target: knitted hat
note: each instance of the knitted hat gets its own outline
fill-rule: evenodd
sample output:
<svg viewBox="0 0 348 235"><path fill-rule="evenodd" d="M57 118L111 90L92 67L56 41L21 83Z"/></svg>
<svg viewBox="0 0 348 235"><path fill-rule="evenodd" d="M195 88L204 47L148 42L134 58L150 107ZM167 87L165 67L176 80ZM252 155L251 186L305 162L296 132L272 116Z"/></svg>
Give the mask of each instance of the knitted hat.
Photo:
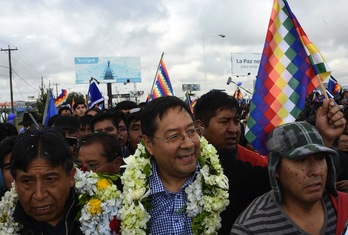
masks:
<svg viewBox="0 0 348 235"><path fill-rule="evenodd" d="M317 153L325 153L328 170L326 186L326 190L333 195L337 195L335 184L335 169L330 155L337 155L336 151L325 146L322 137L314 126L306 122L293 122L276 127L270 134L268 138L267 147L269 154L269 159L268 168L271 186L275 193L278 202L281 203L282 199L275 173L282 157L285 157L289 159L298 159L304 156Z"/></svg>

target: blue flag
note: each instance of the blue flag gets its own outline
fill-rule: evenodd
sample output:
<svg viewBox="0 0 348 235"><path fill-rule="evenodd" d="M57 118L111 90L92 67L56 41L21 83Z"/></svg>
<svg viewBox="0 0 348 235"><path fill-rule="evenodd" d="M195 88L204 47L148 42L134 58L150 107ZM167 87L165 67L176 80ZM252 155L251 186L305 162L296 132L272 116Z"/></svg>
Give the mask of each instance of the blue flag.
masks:
<svg viewBox="0 0 348 235"><path fill-rule="evenodd" d="M328 83L328 90L334 95L339 95L341 91L341 87L337 80L332 76L331 75Z"/></svg>
<svg viewBox="0 0 348 235"><path fill-rule="evenodd" d="M327 88L326 87L326 92L329 99L334 99L335 97L333 93Z"/></svg>
<svg viewBox="0 0 348 235"><path fill-rule="evenodd" d="M51 91L49 91L49 100L48 105L47 112L45 120L45 123L43 124L47 125L48 124L48 120L53 116L57 114L57 109L55 104L55 100L52 95Z"/></svg>
<svg viewBox="0 0 348 235"><path fill-rule="evenodd" d="M104 101L104 99L97 85L96 81L93 80L90 84L89 89L89 93L88 91L89 98L88 107L89 109L93 107L97 104Z"/></svg>

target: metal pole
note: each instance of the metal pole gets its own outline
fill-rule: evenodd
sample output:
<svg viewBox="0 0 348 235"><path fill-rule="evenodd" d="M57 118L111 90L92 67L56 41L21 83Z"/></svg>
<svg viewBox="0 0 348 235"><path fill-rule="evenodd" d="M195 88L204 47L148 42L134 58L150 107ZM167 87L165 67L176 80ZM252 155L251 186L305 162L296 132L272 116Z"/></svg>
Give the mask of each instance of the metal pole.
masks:
<svg viewBox="0 0 348 235"><path fill-rule="evenodd" d="M11 55L11 51L15 50L19 50L17 48L13 49L10 48L10 46L8 46L8 49L1 49L1 51L8 51L9 63L9 70L10 86L10 91L11 107L11 111L14 115L15 114L14 109L13 93L12 78L12 72ZM16 125L16 121L14 118L13 122L14 120L13 124Z"/></svg>
<svg viewBox="0 0 348 235"><path fill-rule="evenodd" d="M205 81L205 86L207 89L207 85L206 72L206 65L205 50L205 38L203 35L203 46L204 60L204 67Z"/></svg>
<svg viewBox="0 0 348 235"><path fill-rule="evenodd" d="M58 97L58 85L61 85L57 83L52 84L56 86L56 97Z"/></svg>
<svg viewBox="0 0 348 235"><path fill-rule="evenodd" d="M11 55L11 51L9 46L9 55L8 53L9 57L9 68L10 84L10 89L11 105L11 111L14 115L14 108L13 93L12 75L12 70Z"/></svg>
<svg viewBox="0 0 348 235"><path fill-rule="evenodd" d="M218 36L222 38L225 38L225 35L223 34L215 34L204 36L204 34L202 34L203 49L204 65L205 82L205 86L207 89L207 81L206 66L206 59L205 44L205 39L209 37Z"/></svg>

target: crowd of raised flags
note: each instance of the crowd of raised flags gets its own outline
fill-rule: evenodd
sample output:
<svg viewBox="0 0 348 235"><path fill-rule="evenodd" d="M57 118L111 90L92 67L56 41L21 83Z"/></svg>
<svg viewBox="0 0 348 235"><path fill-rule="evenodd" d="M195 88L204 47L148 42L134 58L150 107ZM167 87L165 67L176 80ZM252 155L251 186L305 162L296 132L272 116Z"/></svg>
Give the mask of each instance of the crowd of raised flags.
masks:
<svg viewBox="0 0 348 235"><path fill-rule="evenodd" d="M74 101L73 99L71 104L65 104L66 100L67 100L68 94L67 90L63 89L62 88L62 93L55 99L52 94L53 93L49 90L48 89L47 99L44 114L44 122L43 124L47 125L49 118L52 117L58 113L57 108L63 105L67 105L72 108L74 105ZM93 108L94 106L99 105L99 109L103 109L103 105L104 97L103 97L101 92L98 87L98 82L96 79L92 78L89 85L88 94L86 104L89 109Z"/></svg>
<svg viewBox="0 0 348 235"><path fill-rule="evenodd" d="M232 95L242 104L250 106L250 114L246 128L246 137L256 150L263 154L267 154L265 143L268 135L274 128L282 124L295 121L305 106L307 95L317 90L320 85L323 90L322 82L328 77L330 77L326 91L326 95L330 98L336 98L340 95L341 87L336 79L330 75L330 71L323 56L317 48L308 38L286 1L275 0L273 6L259 69L251 101L247 95L244 96L240 88L241 84L238 84L236 89ZM175 95L163 57L164 53L162 53L151 89L147 96L146 103L159 97ZM88 109L97 104L102 103L104 99L100 91L96 80L91 79L88 94ZM63 104L67 97L67 90L62 90L62 92L55 100L50 93L48 103L46 121L50 117L56 114L56 107ZM195 102L187 92L185 99L188 105L193 109Z"/></svg>
<svg viewBox="0 0 348 235"><path fill-rule="evenodd" d="M281 125L292 122L298 119L308 105L308 101L315 103L320 103L323 98L334 98L338 103L342 97L342 89L338 81L332 76L324 58L314 44L310 41L285 0L274 0L272 11L258 73L253 94L251 100L242 94L242 84L238 83L236 88L232 96L239 101L239 105L243 107L248 106L249 117L247 120L245 134L246 139L253 147L258 152L263 155L268 155L266 144L269 135L273 130ZM175 96L174 92L164 60L162 53L152 86L147 98L146 102L165 96ZM44 115L46 125L49 118L57 114L57 106L62 105L66 100L68 95L66 90L62 90L62 94L55 99L49 90ZM89 109L105 101L98 87L98 81L92 78L89 85L88 94L85 103ZM145 165L139 164L148 158L148 152L140 150L141 144L134 156L139 159L129 157L127 162L128 166L124 176L127 177L128 169L139 170L144 169L149 166L147 161ZM232 177L228 178L221 173L226 182L226 194L220 196L226 199L226 206L221 210L225 210L229 202L227 198L231 200L237 200L237 197L229 196L228 193L234 190L228 191L227 181L233 178L240 180L240 177ZM342 218L346 219L346 213L343 217L340 211L335 214L337 217L331 216L333 218L330 223L329 229L335 230L339 233L342 230L340 225L333 229L334 226L332 221L337 220L339 225ZM272 165L272 156L274 160L277 156L269 154L268 171L270 173L271 185L274 193L278 193L282 191L276 188L272 184L272 175L271 170L275 171ZM187 104L193 112L196 100L192 100L188 90L185 95L185 100ZM191 137L188 132L183 138L189 137L193 141L199 141L199 137L194 128L195 137ZM122 219L122 230L126 228L126 221L131 214L126 214ZM259 202L268 194L262 194L264 195L253 201L258 203L257 208L261 208L263 204ZM215 168L211 167L203 168L202 169L221 169L229 164L225 163L226 165L219 166ZM309 128L301 134L308 139L310 129ZM200 106L206 106L207 100L200 103L199 99L196 109ZM323 81L329 77L327 89L323 87ZM333 205L327 206L325 201L325 209L333 211ZM322 146L322 140L318 138L318 143L315 147ZM189 208L190 199L182 202ZM122 178L122 182L128 182L133 178ZM301 152L296 156L301 158L307 153ZM201 162L207 162L203 154L200 157ZM156 231L157 224L147 229ZM223 155L217 156L214 157L222 162ZM150 115L151 112L145 109L144 115ZM124 211L127 211L128 201L123 207ZM284 230L283 220L278 226ZM314 159L313 155L318 152L314 152L307 158ZM149 223L153 223L153 221L144 220L143 224ZM278 146L273 148L273 153L279 150ZM272 145L280 146L284 141L280 143L277 142ZM277 211L277 221L282 213ZM237 222L242 219L245 214L241 214ZM218 217L218 224L217 229L219 228L221 218ZM238 117L234 109L233 111L233 117ZM347 93L347 102L344 106L348 107L348 90ZM301 124L303 129L310 124L306 123L306 125ZM289 129L286 131L293 133L295 129ZM201 234L195 232L193 228L195 222L193 222L192 231L196 234ZM141 165L141 167L132 167L135 161L135 165ZM293 146L288 146L291 150L294 154ZM201 187L202 183L199 181L197 186ZM153 105L152 111L156 110L156 106ZM238 157L241 151L238 146ZM215 218L220 213L214 213ZM320 170L323 171L329 171L325 168ZM233 149L233 152L237 155L237 151ZM197 200L193 200L195 205L197 204ZM277 204L284 204L279 200ZM141 208L143 210L143 206L139 200ZM234 99L232 104L237 104ZM142 127L147 125L142 122ZM203 215L203 213L196 217L198 218ZM266 221L269 216L264 216ZM332 177L335 171L331 171ZM289 176L289 174L283 174L283 176ZM222 192L222 186L218 189ZM259 218L253 218L255 222ZM129 187L126 183L124 188ZM151 177L147 174L145 178ZM151 165L158 167L158 164ZM284 166L291 167L291 164ZM258 184L261 177L258 177ZM235 125L234 120L232 117L233 124ZM238 142L239 135L236 141L233 142ZM288 177L283 177L286 181ZM294 229L298 230L297 225ZM206 131L208 130L208 126L206 126ZM297 141L304 140L300 138ZM295 149L301 149L301 146ZM247 177L251 179L256 177ZM288 183L286 186L292 186ZM259 210L266 213L265 210ZM172 224L169 221L168 226ZM232 228L231 234L234 234ZM192 121L190 118L189 125ZM330 119L325 122L329 123ZM142 149L146 150L143 145ZM323 152L324 147L320 150ZM274 180L277 178L273 175ZM196 220L195 216L192 221ZM276 134L284 136L284 134ZM293 171L294 175L297 172ZM269 204L269 199L266 200ZM107 219L107 224L110 224ZM159 224L159 227L164 225ZM158 145L162 148L164 146ZM333 152L333 150L326 148ZM152 187L149 192L153 190ZM71 106L74 106L72 102ZM331 215L335 213L331 212ZM203 220L205 224L206 220ZM196 167L196 162L194 168Z"/></svg>

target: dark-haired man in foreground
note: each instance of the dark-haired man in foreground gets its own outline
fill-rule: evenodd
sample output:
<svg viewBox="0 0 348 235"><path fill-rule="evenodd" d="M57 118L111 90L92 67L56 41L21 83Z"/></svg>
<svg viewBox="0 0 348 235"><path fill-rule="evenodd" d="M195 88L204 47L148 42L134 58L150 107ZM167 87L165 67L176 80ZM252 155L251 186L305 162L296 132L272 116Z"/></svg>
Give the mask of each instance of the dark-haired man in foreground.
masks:
<svg viewBox="0 0 348 235"><path fill-rule="evenodd" d="M77 203L77 196L73 188L75 182L74 178L75 172L73 165L73 156L63 135L57 131L51 128L39 130L35 128L30 128L18 137L12 153L10 169L15 181L15 185L18 196L18 201L14 213L14 217L15 221L23 225L20 234L48 234L52 235L71 234L78 235L83 233L80 230L80 224L76 218L80 209Z"/></svg>

